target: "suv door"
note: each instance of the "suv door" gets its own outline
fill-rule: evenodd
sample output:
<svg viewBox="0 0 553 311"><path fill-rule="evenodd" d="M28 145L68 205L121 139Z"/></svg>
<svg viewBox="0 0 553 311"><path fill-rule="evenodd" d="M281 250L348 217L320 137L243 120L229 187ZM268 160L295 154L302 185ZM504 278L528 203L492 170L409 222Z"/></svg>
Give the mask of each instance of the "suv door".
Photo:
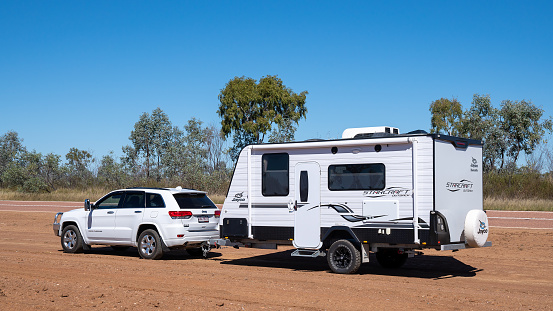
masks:
<svg viewBox="0 0 553 311"><path fill-rule="evenodd" d="M101 243L108 243L114 240L114 235L116 212L123 200L125 193L122 191L118 191L109 194L95 203L94 209L88 212L87 231L88 240L92 242Z"/></svg>
<svg viewBox="0 0 553 311"><path fill-rule="evenodd" d="M114 236L116 241L128 243L133 241L136 234L136 231L142 220L145 209L145 193L142 191L126 191L126 194L122 204L118 208L116 212Z"/></svg>

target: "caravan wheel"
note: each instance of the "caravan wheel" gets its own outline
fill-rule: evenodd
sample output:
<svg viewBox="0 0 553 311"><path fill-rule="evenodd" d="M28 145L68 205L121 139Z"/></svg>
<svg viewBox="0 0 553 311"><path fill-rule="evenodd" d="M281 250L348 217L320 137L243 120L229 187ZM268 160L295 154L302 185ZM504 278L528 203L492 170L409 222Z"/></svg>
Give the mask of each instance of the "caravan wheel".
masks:
<svg viewBox="0 0 553 311"><path fill-rule="evenodd" d="M408 254L400 251L399 249L393 248L385 249L387 248L381 248L376 252L376 256L377 260L382 267L391 269L396 268L400 268L406 261L408 257Z"/></svg>
<svg viewBox="0 0 553 311"><path fill-rule="evenodd" d="M359 268L361 264L361 258L359 250L348 240L338 240L333 243L330 248L327 255L327 260L330 267L332 271L336 273L347 274L355 273Z"/></svg>

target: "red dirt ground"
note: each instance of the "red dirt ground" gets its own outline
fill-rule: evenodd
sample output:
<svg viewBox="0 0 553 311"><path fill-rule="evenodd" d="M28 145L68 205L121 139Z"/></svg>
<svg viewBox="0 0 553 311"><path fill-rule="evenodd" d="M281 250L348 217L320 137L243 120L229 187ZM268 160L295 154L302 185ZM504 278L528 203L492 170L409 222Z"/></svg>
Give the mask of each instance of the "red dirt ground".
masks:
<svg viewBox="0 0 553 311"><path fill-rule="evenodd" d="M290 257L291 247L273 250L221 248L212 251L208 259L198 259L188 256L185 251L171 251L161 261L140 260L135 247L119 253L108 247L93 247L91 251L79 254L66 254L61 251L60 240L52 231L53 212L28 212L0 211L0 310L21 310L114 309L123 310L134 309L203 310L207 309L230 310L288 310L292 309L319 310L414 309L479 310L551 310L553 303L553 229L516 229L492 227L489 238L494 243L492 248L464 250L458 252L425 250L423 255L409 259L403 268L395 270L382 269L371 256L372 262L362 266L357 275L340 275L331 273L324 258L312 259Z"/></svg>

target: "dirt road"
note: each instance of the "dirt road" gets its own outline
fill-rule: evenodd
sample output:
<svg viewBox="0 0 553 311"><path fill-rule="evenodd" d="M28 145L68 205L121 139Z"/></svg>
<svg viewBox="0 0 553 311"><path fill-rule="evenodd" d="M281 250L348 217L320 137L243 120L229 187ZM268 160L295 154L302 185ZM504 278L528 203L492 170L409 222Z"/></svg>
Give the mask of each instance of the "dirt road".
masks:
<svg viewBox="0 0 553 311"><path fill-rule="evenodd" d="M491 227L518 228L541 229L553 229L553 212L501 211L491 210L487 212ZM0 200L0 211L15 211L34 212L39 211L56 213L57 212L62 212L77 208L83 208L83 202L64 202L42 201L14 201ZM223 204L217 204L220 209Z"/></svg>
<svg viewBox="0 0 553 311"><path fill-rule="evenodd" d="M403 268L396 270L385 270L374 261L362 266L359 273L354 275L341 275L330 273L325 259L290 258L290 248L271 250L225 248L212 251L208 260L191 258L183 251L170 252L160 261L141 260L134 248L118 253L107 247L95 247L90 251L80 254L66 254L61 251L59 237L54 236L51 226L53 212L23 212L0 211L0 310L116 309L121 310L134 309L203 310L208 309L229 310L292 309L331 310L392 309L421 308L456 310L551 310L553 303L553 230L537 230L493 228L490 235L494 247L453 252L424 251L424 255L409 259Z"/></svg>

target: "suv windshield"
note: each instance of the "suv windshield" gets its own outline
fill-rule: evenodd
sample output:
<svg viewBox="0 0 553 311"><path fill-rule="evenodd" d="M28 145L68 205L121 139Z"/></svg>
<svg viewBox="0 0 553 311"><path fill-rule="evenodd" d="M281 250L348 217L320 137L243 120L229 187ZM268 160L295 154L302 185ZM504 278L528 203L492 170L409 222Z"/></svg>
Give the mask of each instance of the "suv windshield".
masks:
<svg viewBox="0 0 553 311"><path fill-rule="evenodd" d="M203 193L178 193L173 195L181 209L200 208L205 208L203 209L211 208L215 209L217 208L211 200Z"/></svg>

